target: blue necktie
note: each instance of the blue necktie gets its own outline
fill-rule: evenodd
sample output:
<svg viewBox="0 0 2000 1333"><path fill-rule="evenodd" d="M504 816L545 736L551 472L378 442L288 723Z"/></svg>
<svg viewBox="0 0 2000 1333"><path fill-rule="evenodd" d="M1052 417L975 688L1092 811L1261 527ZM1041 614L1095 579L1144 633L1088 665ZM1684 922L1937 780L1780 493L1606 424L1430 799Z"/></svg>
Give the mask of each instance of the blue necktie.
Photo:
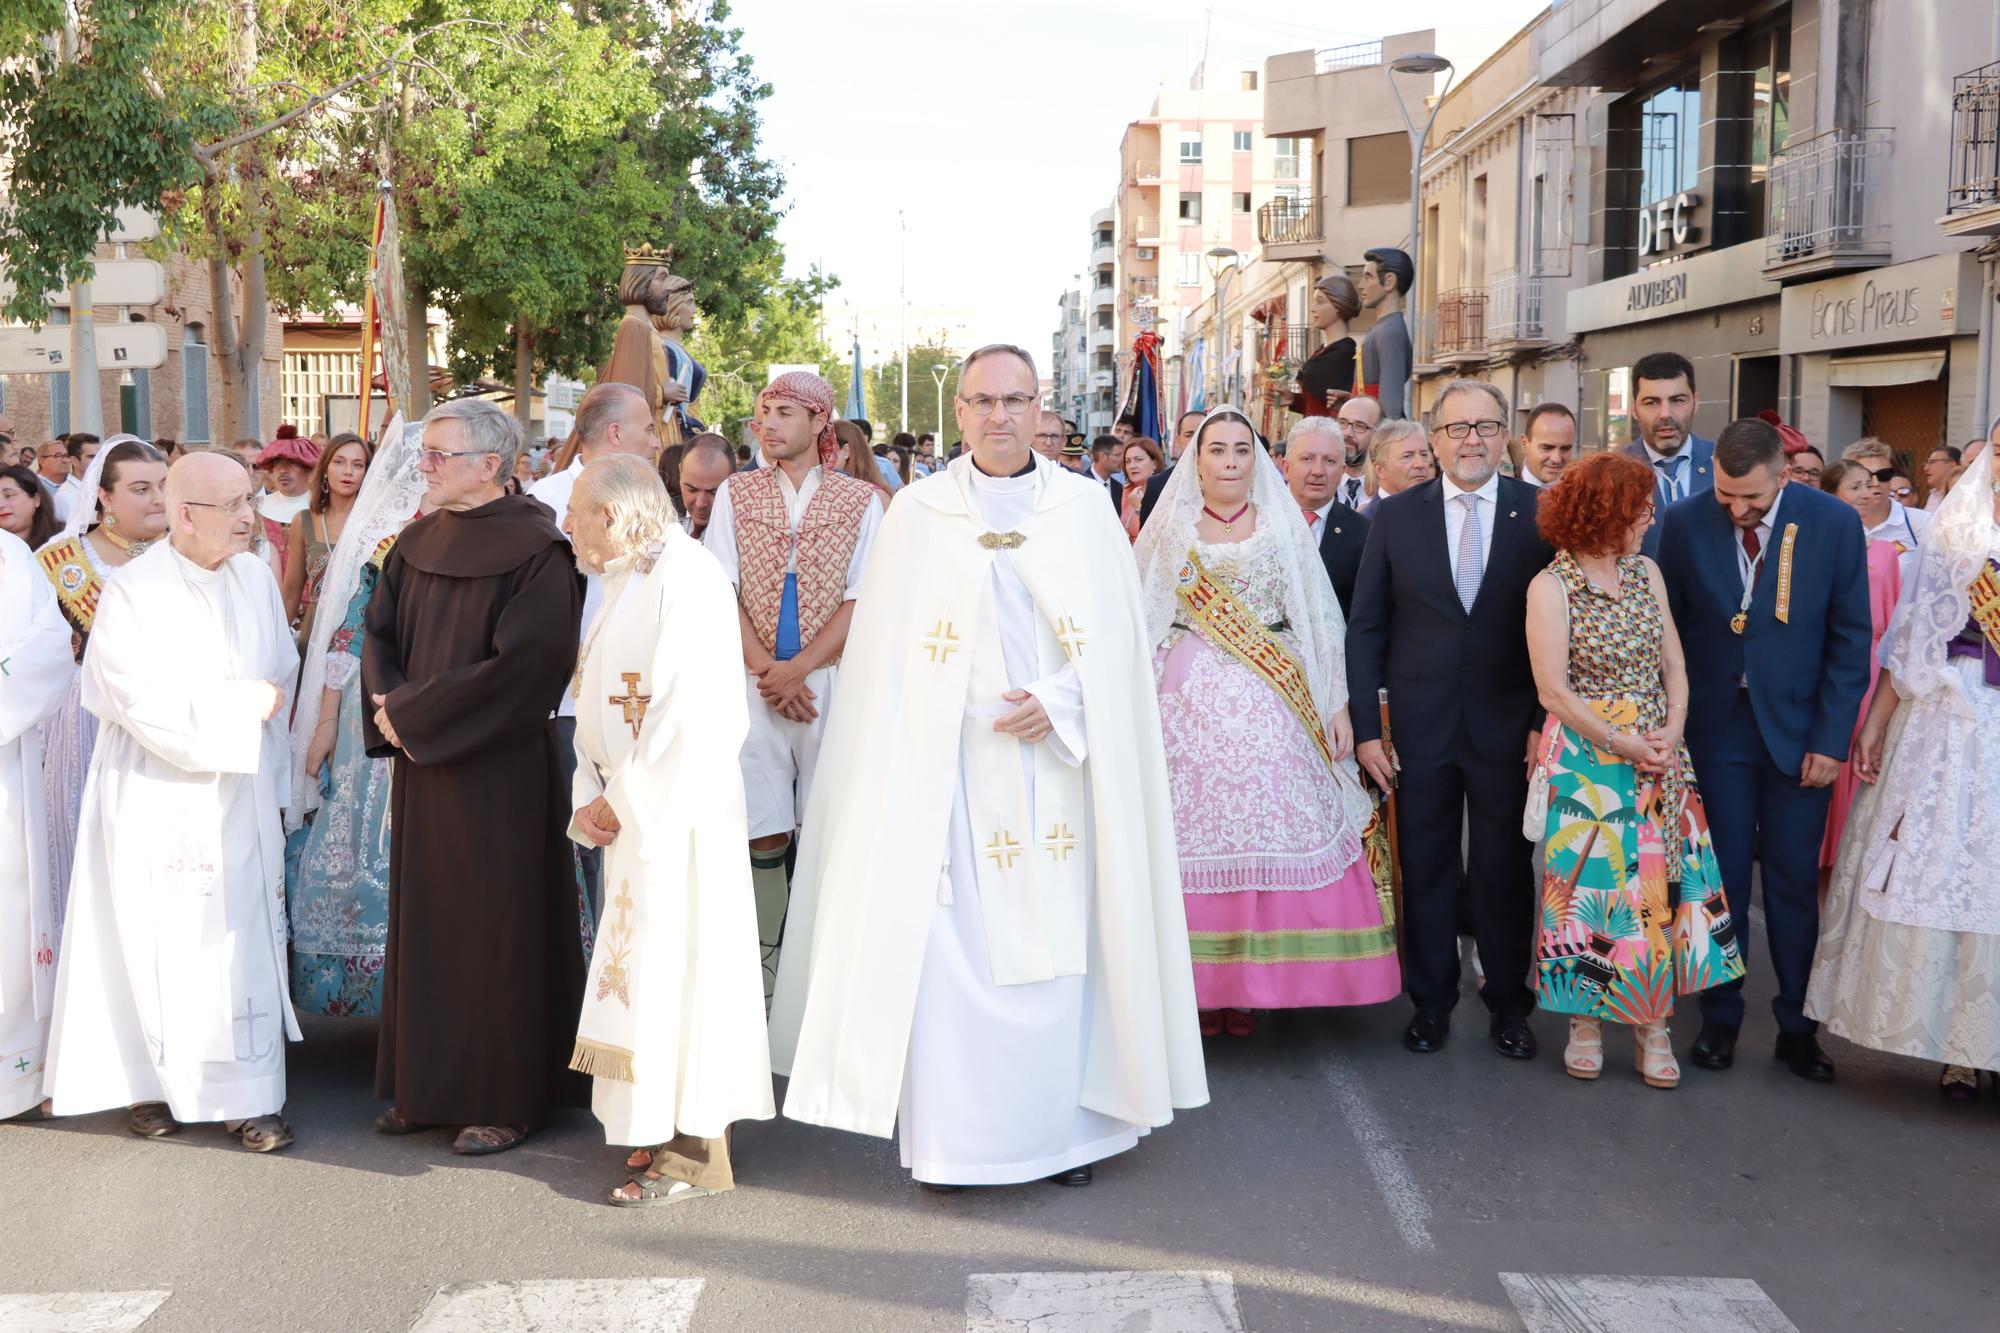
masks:
<svg viewBox="0 0 2000 1333"><path fill-rule="evenodd" d="M1483 576L1482 529L1477 495L1465 494L1458 497L1463 507L1464 514L1456 560L1455 580L1462 605L1469 615L1474 605Z"/></svg>
<svg viewBox="0 0 2000 1333"><path fill-rule="evenodd" d="M1685 498L1682 492L1679 466L1685 459L1680 456L1655 460L1655 465L1661 475L1661 490L1665 503L1669 505Z"/></svg>

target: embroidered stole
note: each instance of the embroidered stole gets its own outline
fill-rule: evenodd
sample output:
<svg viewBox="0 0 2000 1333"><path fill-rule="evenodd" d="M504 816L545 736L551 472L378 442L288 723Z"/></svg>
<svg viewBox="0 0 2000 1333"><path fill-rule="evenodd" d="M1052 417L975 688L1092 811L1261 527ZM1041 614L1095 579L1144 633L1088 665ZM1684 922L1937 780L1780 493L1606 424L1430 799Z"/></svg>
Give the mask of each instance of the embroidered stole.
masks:
<svg viewBox="0 0 2000 1333"><path fill-rule="evenodd" d="M81 660L83 644L92 627L97 604L104 585L83 545L84 537L76 536L45 548L35 557L55 590L60 609L73 630L73 646L77 660Z"/></svg>
<svg viewBox="0 0 2000 1333"><path fill-rule="evenodd" d="M2000 566L1990 559L1969 586L1971 618L1980 628L1990 649L1996 654L2000 654Z"/></svg>
<svg viewBox="0 0 2000 1333"><path fill-rule="evenodd" d="M1265 680L1277 693L1307 733L1330 768L1335 760L1304 669L1295 655L1204 567L1197 553L1191 550L1179 576L1177 596L1191 629Z"/></svg>

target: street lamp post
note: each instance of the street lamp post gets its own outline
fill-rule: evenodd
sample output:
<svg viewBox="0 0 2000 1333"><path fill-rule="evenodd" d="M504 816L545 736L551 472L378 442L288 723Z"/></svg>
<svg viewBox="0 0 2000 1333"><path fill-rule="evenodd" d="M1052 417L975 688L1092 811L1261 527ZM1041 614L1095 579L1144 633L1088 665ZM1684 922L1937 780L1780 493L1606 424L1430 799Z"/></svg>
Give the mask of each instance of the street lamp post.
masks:
<svg viewBox="0 0 2000 1333"><path fill-rule="evenodd" d="M1410 375L1405 387L1405 411L1416 412L1416 393L1417 337L1421 322L1418 294L1421 273L1420 196L1422 158L1424 146L1455 73L1453 63L1437 53L1417 52L1399 57L1388 64L1392 74L1433 75L1446 73L1445 82L1431 106L1422 131L1418 131L1394 78L1389 81L1412 144L1410 242L1412 289L1406 296L1412 346Z"/></svg>
<svg viewBox="0 0 2000 1333"><path fill-rule="evenodd" d="M1225 399L1228 393L1227 370L1228 325L1226 311L1226 292L1229 278L1234 276L1240 265L1240 253L1231 247L1218 244L1207 251L1206 256L1216 290L1216 314L1218 326L1217 377L1217 406Z"/></svg>
<svg viewBox="0 0 2000 1333"><path fill-rule="evenodd" d="M901 308L901 401L899 431L908 432L908 354L907 247L907 228L903 212L899 209L899 225L902 240L901 251L901 273L899 281Z"/></svg>
<svg viewBox="0 0 2000 1333"><path fill-rule="evenodd" d="M941 460L945 446L942 422L942 387L949 374L949 367L939 361L930 368L936 387L936 435L933 446L935 460Z"/></svg>

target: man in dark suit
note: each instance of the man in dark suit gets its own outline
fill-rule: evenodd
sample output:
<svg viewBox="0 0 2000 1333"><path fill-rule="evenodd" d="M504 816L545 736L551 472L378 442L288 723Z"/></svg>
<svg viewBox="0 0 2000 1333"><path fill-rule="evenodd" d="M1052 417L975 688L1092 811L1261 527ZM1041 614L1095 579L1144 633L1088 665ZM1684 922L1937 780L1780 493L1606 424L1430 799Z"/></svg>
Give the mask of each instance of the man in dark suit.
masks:
<svg viewBox="0 0 2000 1333"><path fill-rule="evenodd" d="M1498 389L1482 381L1459 380L1445 385L1435 406L1431 440L1442 476L1381 500L1366 536L1348 630L1348 672L1358 759L1382 787L1397 782L1404 897L1405 985L1417 1011L1403 1034L1406 1048L1423 1054L1443 1048L1459 990L1457 927L1461 878L1469 891L1470 916L1486 978L1480 994L1490 1013L1490 1036L1501 1055L1525 1060L1537 1050L1528 1018L1535 1001L1527 982L1536 906L1531 844L1521 836L1521 819L1541 715L1526 648L1525 607L1528 584L1554 556L1536 527L1536 490L1497 471L1507 445L1509 410ZM1386 684L1394 714L1394 764L1383 747L1375 692ZM1469 828L1469 860L1460 863L1461 835Z"/></svg>
<svg viewBox="0 0 2000 1333"><path fill-rule="evenodd" d="M1692 364L1681 354L1669 351L1643 355L1632 367L1632 420L1640 438L1625 448L1624 453L1656 470L1656 519L1643 544L1644 554L1658 558L1659 520L1672 505L1713 487L1713 441L1693 435L1693 419L1700 404Z"/></svg>
<svg viewBox="0 0 2000 1333"><path fill-rule="evenodd" d="M1123 446L1115 436L1101 435L1090 444L1090 464L1085 476L1106 491L1115 510L1120 512L1124 484L1120 470Z"/></svg>
<svg viewBox="0 0 2000 1333"><path fill-rule="evenodd" d="M1786 483L1781 437L1771 424L1752 418L1731 423L1716 442L1714 491L1675 505L1660 524L1660 563L1687 666L1690 706L1686 734L1732 916L1740 923L1749 917L1753 858L1761 864L1767 940L1778 990L1772 1005L1779 1029L1777 1057L1803 1078L1829 1082L1835 1073L1802 1009L1819 930L1818 863L1833 782L1847 753L1870 672L1871 631L1864 534L1856 511L1827 493ZM1744 1011L1741 979L1703 992L1703 1024L1690 1056L1707 1069L1730 1068ZM1750 933L1737 930L1747 962Z"/></svg>
<svg viewBox="0 0 2000 1333"><path fill-rule="evenodd" d="M1205 415L1203 411L1191 410L1182 413L1178 419L1169 466L1148 479L1141 503L1141 521L1148 519L1173 469L1193 447L1194 438Z"/></svg>
<svg viewBox="0 0 2000 1333"><path fill-rule="evenodd" d="M1319 546L1320 556L1344 617L1351 613L1352 596L1369 521L1335 498L1343 472L1344 440L1336 422L1330 417L1305 417L1293 424L1282 462L1291 496L1298 503Z"/></svg>

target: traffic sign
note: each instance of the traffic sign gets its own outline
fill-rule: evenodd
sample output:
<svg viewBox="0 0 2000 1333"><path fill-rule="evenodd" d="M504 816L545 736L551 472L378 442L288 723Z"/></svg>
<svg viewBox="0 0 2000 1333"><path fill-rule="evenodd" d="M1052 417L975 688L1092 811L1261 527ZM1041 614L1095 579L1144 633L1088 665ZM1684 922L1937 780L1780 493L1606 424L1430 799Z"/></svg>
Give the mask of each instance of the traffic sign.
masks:
<svg viewBox="0 0 2000 1333"><path fill-rule="evenodd" d="M157 216L146 210L133 207L121 207L116 210L116 225L104 235L104 241L115 244L135 243L157 238L160 230Z"/></svg>
<svg viewBox="0 0 2000 1333"><path fill-rule="evenodd" d="M100 260L90 281L92 303L97 306L151 306L161 301L165 293L163 266L157 262L144 259ZM52 306L66 308L70 305L70 291L65 289L48 294L48 303ZM12 297L15 288L11 282L0 276L0 302Z"/></svg>
<svg viewBox="0 0 2000 1333"><path fill-rule="evenodd" d="M0 374L60 373L70 370L70 326L47 325L38 330L24 327L0 327ZM168 350L165 327L153 324L125 322L94 325L95 347L99 372L156 368L164 364Z"/></svg>

